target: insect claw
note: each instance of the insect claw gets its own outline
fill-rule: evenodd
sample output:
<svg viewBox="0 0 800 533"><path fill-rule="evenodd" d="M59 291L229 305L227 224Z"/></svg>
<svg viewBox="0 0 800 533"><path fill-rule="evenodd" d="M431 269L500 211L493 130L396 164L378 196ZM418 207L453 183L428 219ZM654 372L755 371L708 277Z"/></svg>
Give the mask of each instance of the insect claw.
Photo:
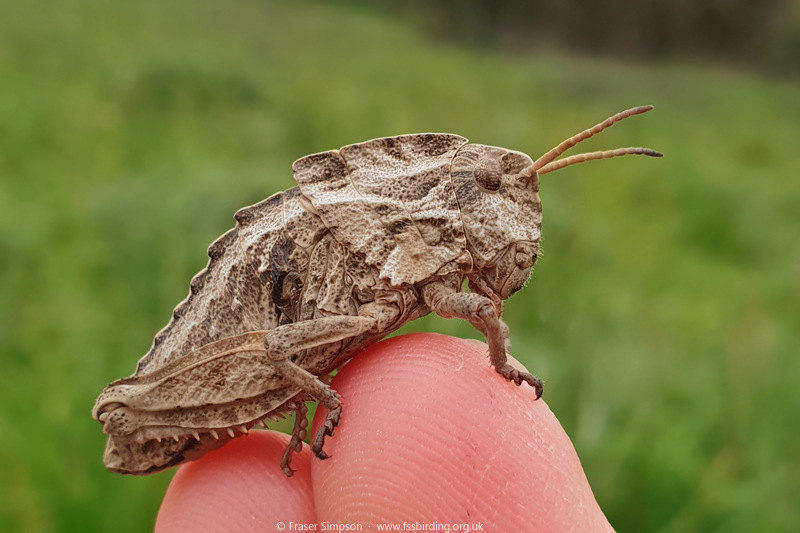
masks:
<svg viewBox="0 0 800 533"><path fill-rule="evenodd" d="M314 452L316 457L321 460L326 460L330 458L330 456L320 449L319 451L315 452Z"/></svg>
<svg viewBox="0 0 800 533"><path fill-rule="evenodd" d="M227 428L227 432L231 438L235 438L235 435L232 428L228 427L230 428Z"/></svg>
<svg viewBox="0 0 800 533"><path fill-rule="evenodd" d="M219 436L216 430L212 429L211 428L210 432L214 439L217 440L219 439Z"/></svg>

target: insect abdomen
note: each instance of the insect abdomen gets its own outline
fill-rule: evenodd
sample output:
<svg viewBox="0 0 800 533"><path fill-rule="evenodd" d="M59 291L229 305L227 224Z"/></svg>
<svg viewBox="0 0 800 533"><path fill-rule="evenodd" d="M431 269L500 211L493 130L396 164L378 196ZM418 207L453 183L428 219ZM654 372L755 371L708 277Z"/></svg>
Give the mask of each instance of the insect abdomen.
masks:
<svg viewBox="0 0 800 533"><path fill-rule="evenodd" d="M191 280L189 296L174 309L172 321L156 335L150 351L140 360L136 375L143 374L211 342L251 331L274 329L285 319L280 303L281 292L287 278L304 275L308 264L308 254L303 248L309 238L313 240L326 231L318 216L308 213L306 217L296 212L287 232L285 201L294 205L299 191L295 188L277 194L253 206L242 209L235 216L237 225L208 247L209 264ZM307 225L300 230L300 223Z"/></svg>
<svg viewBox="0 0 800 533"><path fill-rule="evenodd" d="M193 278L189 296L174 310L172 320L156 337L150 350L139 362L137 375L148 373L152 369L211 342L251 331L274 329L280 325L334 314L355 315L361 302L372 300L370 288L374 280L361 258L353 256L342 244L335 240L319 216L304 207L302 193L295 187L235 213L237 225L208 248L209 262L207 267Z"/></svg>

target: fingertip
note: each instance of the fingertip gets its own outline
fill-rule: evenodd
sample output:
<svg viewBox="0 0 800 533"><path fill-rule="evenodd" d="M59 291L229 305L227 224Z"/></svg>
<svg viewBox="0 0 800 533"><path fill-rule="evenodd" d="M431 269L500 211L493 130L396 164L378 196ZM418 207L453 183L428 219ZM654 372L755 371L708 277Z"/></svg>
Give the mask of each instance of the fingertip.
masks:
<svg viewBox="0 0 800 533"><path fill-rule="evenodd" d="M535 522L537 529L549 531L569 530L604 531L611 529L594 498L572 444L551 411L529 386L518 387L504 380L490 366L485 347L443 335L419 334L392 338L363 352L338 373L332 385L347 401L340 426L324 446L331 460L311 462L318 517L321 521L368 524L401 522L482 523L489 530L530 530ZM324 419L325 410L320 410L313 424L316 429Z"/></svg>
<svg viewBox="0 0 800 533"><path fill-rule="evenodd" d="M249 532L274 530L278 522L316 523L310 474L310 453L307 446L293 457L292 466L296 471L292 478L287 478L279 466L280 458L290 438L286 435L271 431L253 431L247 436L241 437L206 455L199 460L182 466L175 475L167 491L158 514L155 531L159 533L232 531Z"/></svg>

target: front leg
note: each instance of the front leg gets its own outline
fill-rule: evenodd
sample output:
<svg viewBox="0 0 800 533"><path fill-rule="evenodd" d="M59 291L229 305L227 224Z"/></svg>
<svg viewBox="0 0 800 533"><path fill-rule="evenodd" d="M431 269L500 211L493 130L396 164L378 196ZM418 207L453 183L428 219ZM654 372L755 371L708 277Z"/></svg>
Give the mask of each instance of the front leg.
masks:
<svg viewBox="0 0 800 533"><path fill-rule="evenodd" d="M467 320L477 329L485 335L489 348L490 360L496 371L506 379L520 385L524 381L535 388L538 399L543 394L543 383L541 379L526 372L521 372L508 364L506 351L509 345L509 329L500 318L497 310L491 299L478 293L469 293L459 292L453 288L442 283L434 282L424 287L422 292L424 300L431 310L443 318L459 318Z"/></svg>
<svg viewBox="0 0 800 533"><path fill-rule="evenodd" d="M312 374L293 362L293 356L304 350L357 336L373 328L376 322L372 318L356 316L334 316L283 325L277 328L265 338L266 350L278 373L315 399L329 411L326 421L315 437L312 446L312 451L320 460L329 458L322 449L325 437L332 434L340 419L342 410L340 397L331 387ZM305 427L301 427L302 421L298 417L292 439L280 463L287 475L291 475L289 465L292 453L302 446L302 440L293 436L305 436Z"/></svg>

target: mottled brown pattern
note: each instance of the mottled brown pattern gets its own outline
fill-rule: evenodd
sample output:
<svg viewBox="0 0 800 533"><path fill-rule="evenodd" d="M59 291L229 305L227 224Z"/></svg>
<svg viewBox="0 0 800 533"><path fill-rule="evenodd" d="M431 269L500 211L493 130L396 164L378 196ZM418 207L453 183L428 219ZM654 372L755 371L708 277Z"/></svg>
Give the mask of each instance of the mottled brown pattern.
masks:
<svg viewBox="0 0 800 533"><path fill-rule="evenodd" d="M190 295L173 311L173 318L167 326L157 334L150 350L141 360L137 368L137 374L146 374L172 360L214 341L258 329L269 329L269 324L263 324L261 309L268 298L261 285L253 281L254 276L243 259L237 229L232 229L209 247L209 263L206 269L197 274L190 284ZM215 288L225 285L228 289L221 293ZM254 327L248 329L249 318L253 317Z"/></svg>
<svg viewBox="0 0 800 533"><path fill-rule="evenodd" d="M381 277L387 279L392 285L413 284L433 276L444 266L465 254L466 244L448 176L452 156L467 140L459 136L439 134L422 134L379 139L347 146L339 150L303 158L294 164L295 179L337 239L353 251L364 255L367 264L378 267ZM325 155L329 162L322 162Z"/></svg>
<svg viewBox="0 0 800 533"><path fill-rule="evenodd" d="M513 242L538 242L541 235L541 210L538 192L538 179L535 175L531 178L520 177L519 173L534 162L525 154L504 149L476 144L470 144L461 148L452 161L451 176L458 200L462 221L470 243L470 250L478 267L490 262ZM502 175L496 191L488 190L476 181L475 171L495 167Z"/></svg>
<svg viewBox="0 0 800 533"><path fill-rule="evenodd" d="M541 212L538 169L547 172L584 160L637 153L658 154L648 149L624 149L553 160L567 148L622 119L649 110L647 106L623 112L564 142L534 163L526 154L472 143L454 134L420 134L378 139L299 159L293 166L297 186L235 213L236 226L208 247L209 265L191 280L189 296L174 309L172 320L157 335L133 376L111 383L99 397L92 413L109 437L103 462L113 472L145 475L192 460L250 430L255 424L293 410L304 416L303 402L312 397L328 409L327 418L312 441L312 453L325 460L324 439L332 434L344 411L338 395L323 380L365 347L416 318L432 311L443 317L466 319L486 336L491 363L506 380L532 385L541 396L542 380L508 365L509 333L500 316L503 301L524 285L539 254ZM302 446L307 427L301 419L294 427L290 446L280 461L286 475L291 475L291 454ZM468 277L470 293L463 291Z"/></svg>

